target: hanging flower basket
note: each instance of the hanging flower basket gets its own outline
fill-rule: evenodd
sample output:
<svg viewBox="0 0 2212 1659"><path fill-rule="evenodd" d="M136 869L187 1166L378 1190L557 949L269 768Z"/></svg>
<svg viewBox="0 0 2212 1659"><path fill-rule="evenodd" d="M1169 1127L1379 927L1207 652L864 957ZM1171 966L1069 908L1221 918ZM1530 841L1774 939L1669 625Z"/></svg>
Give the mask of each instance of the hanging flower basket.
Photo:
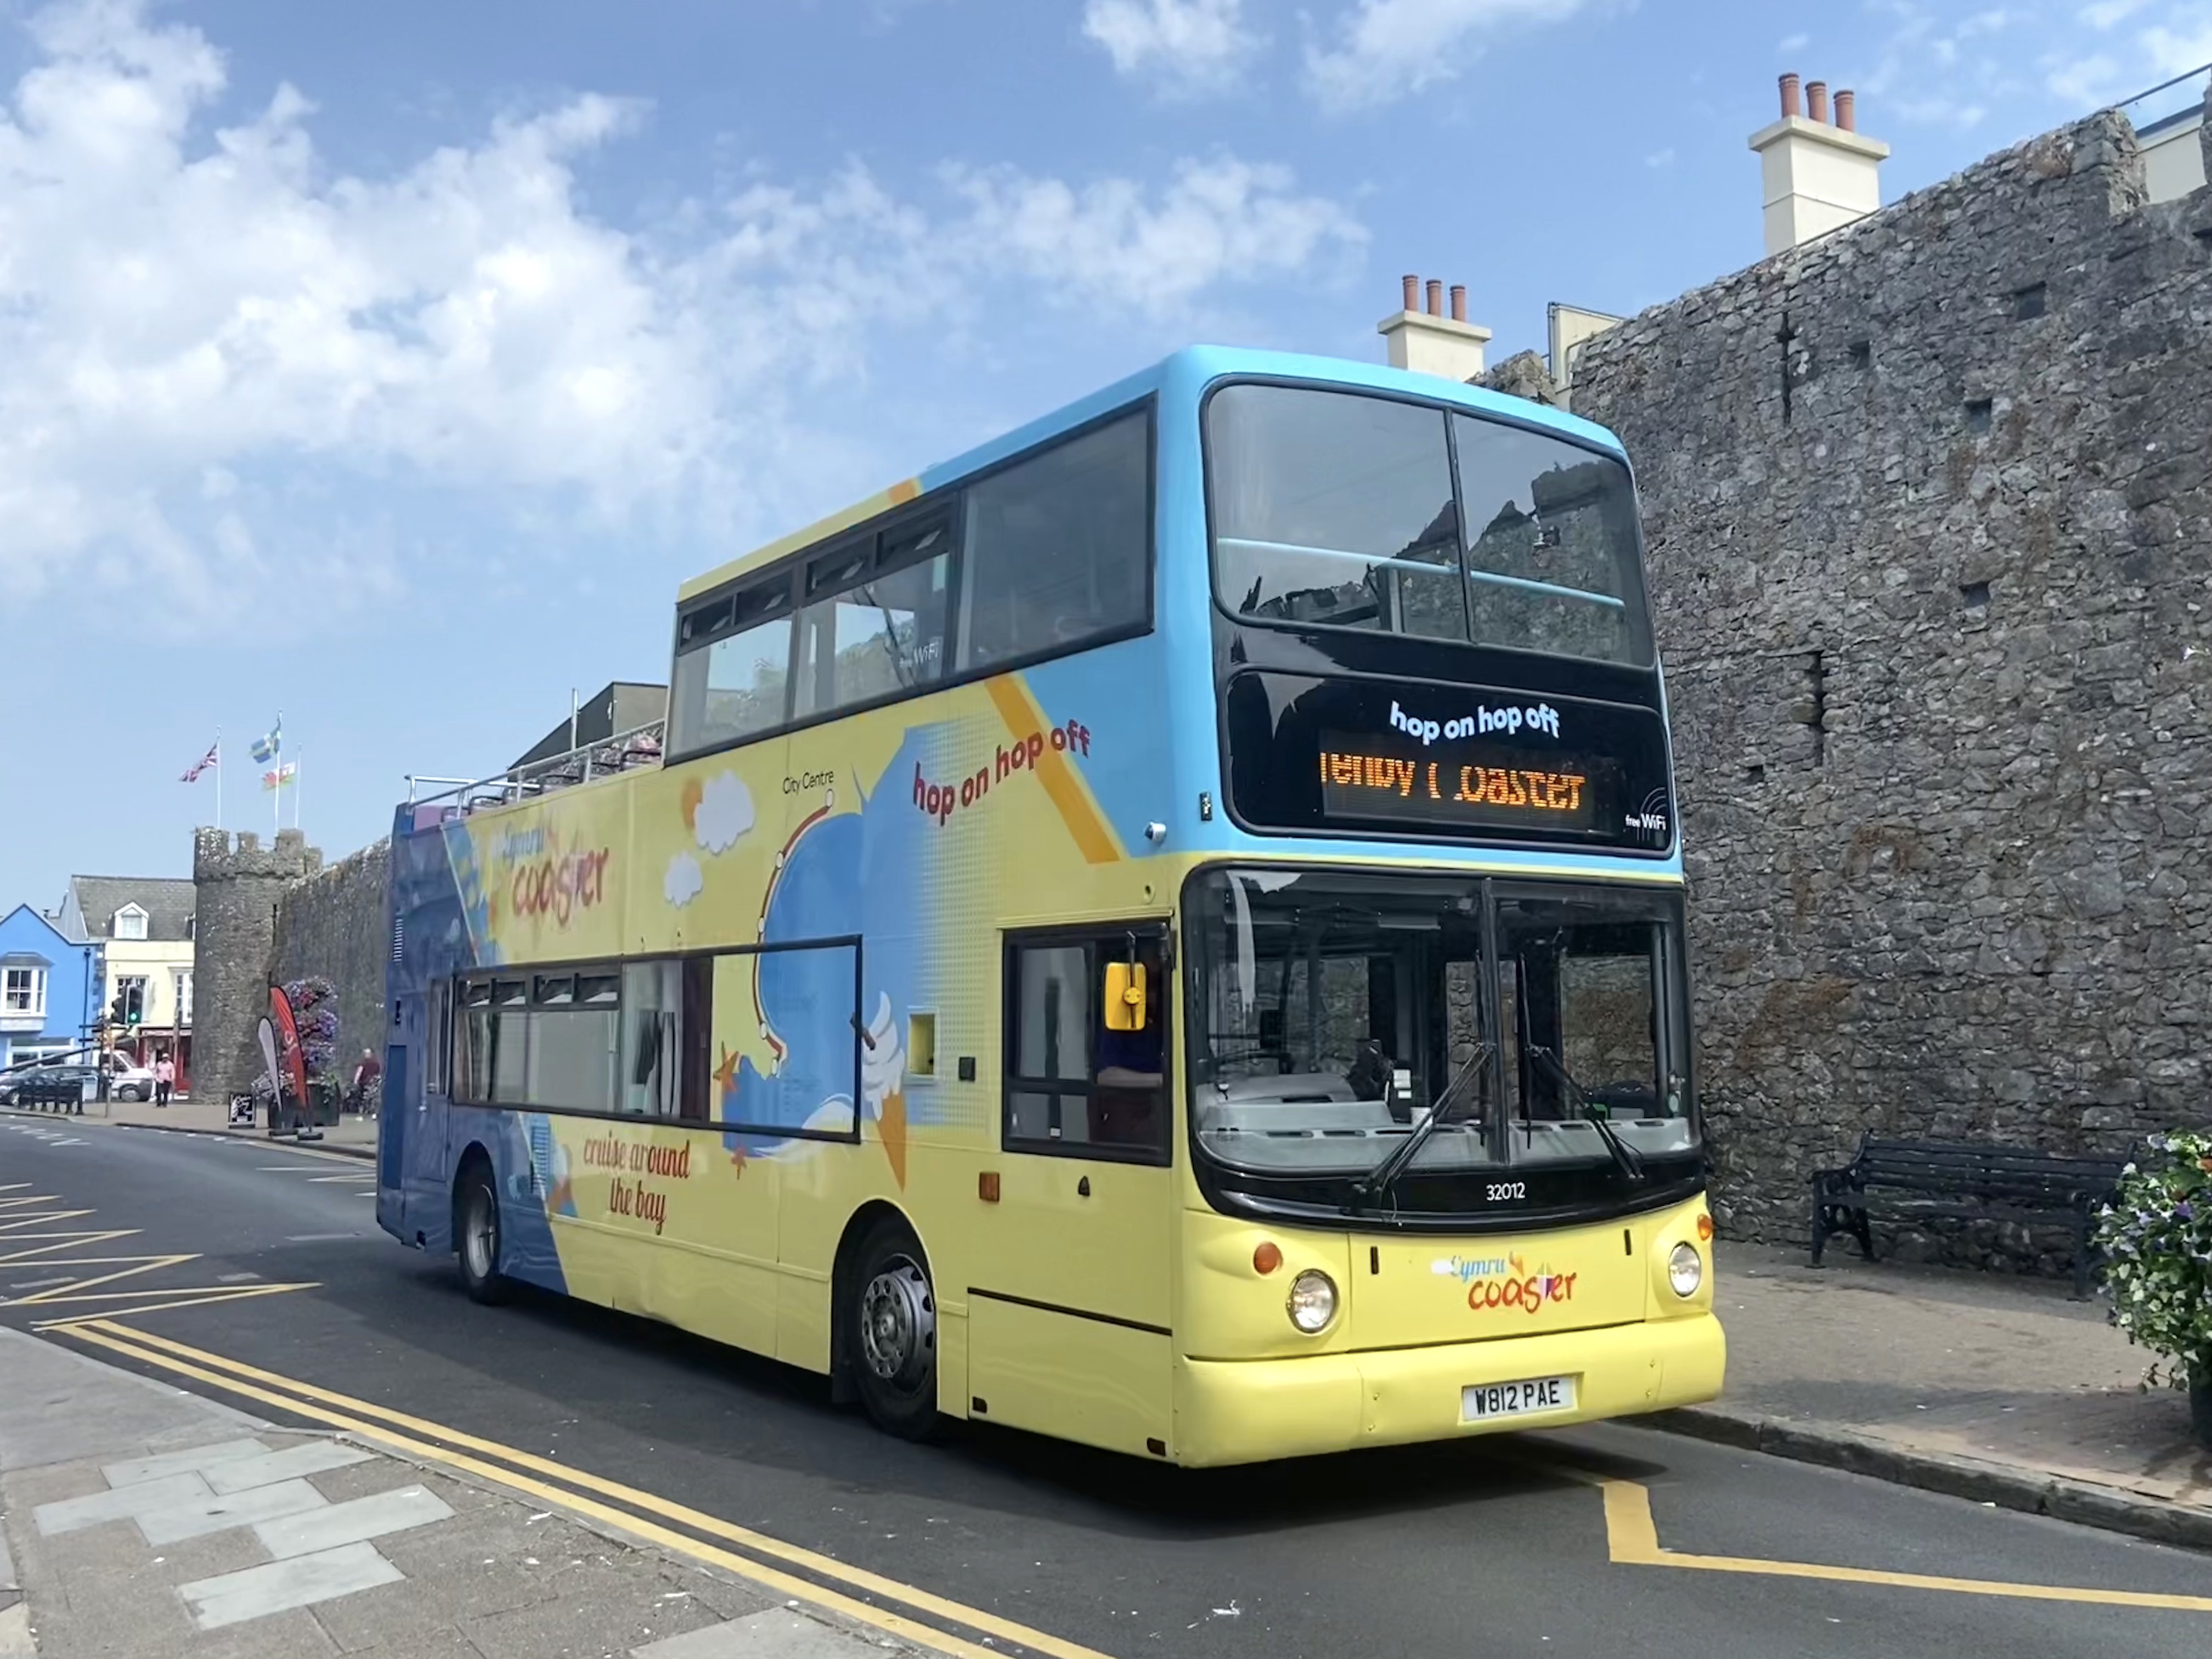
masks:
<svg viewBox="0 0 2212 1659"><path fill-rule="evenodd" d="M2160 1356L2147 1373L2145 1386L2166 1386L2189 1392L2194 1434L2201 1445L2212 1449L2212 1133L2184 1132L2150 1137L2143 1157L2128 1165L2114 1199L2100 1216L2098 1237L2107 1261L2106 1279L2112 1322L2135 1342Z"/></svg>

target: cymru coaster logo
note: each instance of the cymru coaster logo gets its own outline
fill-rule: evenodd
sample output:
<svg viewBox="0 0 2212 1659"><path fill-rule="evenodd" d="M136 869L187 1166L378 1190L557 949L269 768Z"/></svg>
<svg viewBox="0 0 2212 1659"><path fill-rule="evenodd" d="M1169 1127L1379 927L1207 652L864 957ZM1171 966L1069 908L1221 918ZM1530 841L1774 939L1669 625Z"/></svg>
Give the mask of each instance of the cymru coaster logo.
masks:
<svg viewBox="0 0 2212 1659"><path fill-rule="evenodd" d="M1510 1308L1533 1316L1547 1304L1571 1302L1577 1274L1553 1273L1547 1262L1531 1271L1523 1257L1514 1253L1504 1258L1447 1258L1432 1261L1431 1273L1460 1279L1467 1285L1467 1304L1474 1312Z"/></svg>

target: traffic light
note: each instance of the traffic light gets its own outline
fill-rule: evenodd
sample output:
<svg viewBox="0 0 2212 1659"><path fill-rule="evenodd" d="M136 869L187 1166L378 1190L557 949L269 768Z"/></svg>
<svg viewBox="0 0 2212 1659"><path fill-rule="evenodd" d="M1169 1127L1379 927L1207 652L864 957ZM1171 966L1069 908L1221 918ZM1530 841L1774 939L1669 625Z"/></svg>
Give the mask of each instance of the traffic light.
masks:
<svg viewBox="0 0 2212 1659"><path fill-rule="evenodd" d="M143 1023L144 1017L144 987L143 983L132 983L125 988L125 1023L128 1026L136 1027Z"/></svg>
<svg viewBox="0 0 2212 1659"><path fill-rule="evenodd" d="M125 990L118 988L107 1012L106 1024L119 1027L126 1023L125 1006L127 1001Z"/></svg>

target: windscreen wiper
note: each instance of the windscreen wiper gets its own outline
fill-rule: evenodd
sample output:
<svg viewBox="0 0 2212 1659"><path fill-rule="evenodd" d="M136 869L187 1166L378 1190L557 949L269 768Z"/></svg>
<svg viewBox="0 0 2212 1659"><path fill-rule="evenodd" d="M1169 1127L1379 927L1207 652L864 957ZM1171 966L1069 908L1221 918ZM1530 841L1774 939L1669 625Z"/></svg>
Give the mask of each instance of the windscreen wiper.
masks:
<svg viewBox="0 0 2212 1659"><path fill-rule="evenodd" d="M1400 1174L1410 1164L1443 1119L1458 1092L1472 1078L1486 1073L1488 1062L1495 1054L1495 1045L1486 1039L1478 1043L1473 1054L1452 1079L1427 1115L1370 1173L1355 1184L1354 1191L1362 1200L1372 1200L1386 1194Z"/></svg>
<svg viewBox="0 0 2212 1659"><path fill-rule="evenodd" d="M1600 1112L1584 1088L1568 1073L1556 1054L1543 1045L1529 1045L1525 1051L1572 1094L1584 1118L1598 1131L1621 1175L1631 1182L1640 1182L1648 1177L1644 1161L1617 1133Z"/></svg>

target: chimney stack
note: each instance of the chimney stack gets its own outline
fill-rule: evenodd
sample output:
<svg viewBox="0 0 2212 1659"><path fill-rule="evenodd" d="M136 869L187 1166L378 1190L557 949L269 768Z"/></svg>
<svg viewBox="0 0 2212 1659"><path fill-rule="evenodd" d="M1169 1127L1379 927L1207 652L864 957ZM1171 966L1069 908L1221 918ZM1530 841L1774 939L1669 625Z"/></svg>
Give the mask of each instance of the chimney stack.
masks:
<svg viewBox="0 0 2212 1659"><path fill-rule="evenodd" d="M1781 118L1753 135L1748 143L1762 162L1765 245L1768 255L1802 245L1875 212L1881 206L1879 167L1890 153L1889 147L1856 131L1855 95L1847 89L1836 93L1834 124L1831 125L1826 82L1817 80L1803 86L1809 114L1799 114L1800 77L1789 73L1780 77Z"/></svg>
<svg viewBox="0 0 2212 1659"><path fill-rule="evenodd" d="M1426 281L1425 309L1422 280L1417 275L1407 275L1402 281L1403 310L1377 325L1377 331L1386 338L1389 363L1393 367L1465 383L1486 372L1486 348L1492 331L1466 321L1466 287L1454 283L1449 289L1450 314L1445 315L1445 285L1439 280Z"/></svg>

